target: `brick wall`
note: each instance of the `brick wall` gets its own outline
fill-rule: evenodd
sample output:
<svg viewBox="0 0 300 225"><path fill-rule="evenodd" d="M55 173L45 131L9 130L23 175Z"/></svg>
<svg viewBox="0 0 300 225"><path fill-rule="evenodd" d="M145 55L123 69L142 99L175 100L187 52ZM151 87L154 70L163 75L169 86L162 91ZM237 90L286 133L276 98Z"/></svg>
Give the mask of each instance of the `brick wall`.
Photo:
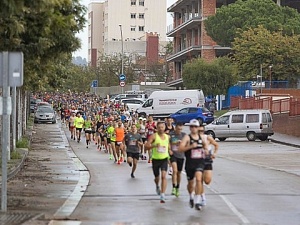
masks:
<svg viewBox="0 0 300 225"><path fill-rule="evenodd" d="M209 62L214 60L215 58L215 50L213 49L203 49L201 53L202 54L201 57L202 58Z"/></svg>
<svg viewBox="0 0 300 225"><path fill-rule="evenodd" d="M273 117L273 127L275 134L276 132L295 136L300 137L300 116L290 116L287 114L274 114Z"/></svg>
<svg viewBox="0 0 300 225"><path fill-rule="evenodd" d="M203 5L203 9L202 13L204 17L211 16L209 15L214 15L216 12L216 0L202 0L203 4L202 7Z"/></svg>

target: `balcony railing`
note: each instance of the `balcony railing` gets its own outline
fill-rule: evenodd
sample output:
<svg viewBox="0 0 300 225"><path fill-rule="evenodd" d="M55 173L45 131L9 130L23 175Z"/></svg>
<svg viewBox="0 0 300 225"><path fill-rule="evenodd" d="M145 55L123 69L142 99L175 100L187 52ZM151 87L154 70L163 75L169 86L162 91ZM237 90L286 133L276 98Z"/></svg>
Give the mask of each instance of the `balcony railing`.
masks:
<svg viewBox="0 0 300 225"><path fill-rule="evenodd" d="M169 25L167 28L167 35L169 36L174 34L174 33L179 31L191 25L194 25L195 22L199 22L199 26L200 24L200 22L204 19L200 16L196 17L194 17L184 22L178 22L180 23L177 25L176 21L175 24ZM181 21L181 19L179 20Z"/></svg>

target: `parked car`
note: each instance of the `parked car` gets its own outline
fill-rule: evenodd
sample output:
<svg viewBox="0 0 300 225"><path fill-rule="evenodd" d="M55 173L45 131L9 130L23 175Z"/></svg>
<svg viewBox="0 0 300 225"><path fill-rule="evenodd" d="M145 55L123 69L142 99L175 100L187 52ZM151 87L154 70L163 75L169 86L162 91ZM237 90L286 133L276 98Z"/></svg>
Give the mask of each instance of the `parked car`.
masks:
<svg viewBox="0 0 300 225"><path fill-rule="evenodd" d="M224 141L230 137L246 137L250 141L255 141L257 138L263 141L267 140L268 136L272 135L274 134L272 126L273 122L271 114L269 110L254 109L256 110L237 110L228 112L218 118L210 124L205 127L206 134L210 135L214 138L218 138L220 141Z"/></svg>
<svg viewBox="0 0 300 225"><path fill-rule="evenodd" d="M52 105L47 102L40 102L38 103L37 103L35 107L35 111L42 107L48 107L53 108Z"/></svg>
<svg viewBox="0 0 300 225"><path fill-rule="evenodd" d="M56 114L52 107L39 107L35 113L34 119L34 123L38 123L40 122L44 123L51 122L53 124L57 123L56 122Z"/></svg>
<svg viewBox="0 0 300 225"><path fill-rule="evenodd" d="M112 98L110 98L110 101L114 102L119 101L123 99L138 99L144 101L147 99L147 94L119 94L117 95Z"/></svg>
<svg viewBox="0 0 300 225"><path fill-rule="evenodd" d="M130 111L131 110L135 111L139 108L142 107L142 106L144 102L145 101L143 101L139 99L131 98L133 99L123 99L122 98L121 103L127 105Z"/></svg>
<svg viewBox="0 0 300 225"><path fill-rule="evenodd" d="M174 121L176 124L176 122L183 123L187 123L192 119L197 119L200 123L200 124L204 123L208 124L212 122L214 119L213 113L208 110L207 108L203 107L188 107L180 110L170 116Z"/></svg>

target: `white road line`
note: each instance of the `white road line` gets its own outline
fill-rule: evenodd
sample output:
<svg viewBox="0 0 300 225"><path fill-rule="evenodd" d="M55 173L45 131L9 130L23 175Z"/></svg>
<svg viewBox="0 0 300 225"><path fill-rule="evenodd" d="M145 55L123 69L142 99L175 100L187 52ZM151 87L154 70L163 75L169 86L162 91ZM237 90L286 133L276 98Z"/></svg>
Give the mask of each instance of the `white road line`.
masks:
<svg viewBox="0 0 300 225"><path fill-rule="evenodd" d="M225 197L226 196L220 194L217 190L215 190L209 186L205 185L208 189L209 189L214 193L218 195L226 204L233 213L241 220L243 224L250 224L250 221L240 212L238 210L229 200L229 199ZM181 172L184 174L186 174L186 172L184 171Z"/></svg>
<svg viewBox="0 0 300 225"><path fill-rule="evenodd" d="M213 192L219 196L227 205L234 214L245 224L249 224L251 222L239 211L238 210L229 200L226 196L222 195L216 190L215 190L212 188L208 186L205 186L208 188Z"/></svg>
<svg viewBox="0 0 300 225"><path fill-rule="evenodd" d="M88 186L90 180L90 176L89 172L85 166L81 161L75 154L73 151L68 151L68 154L70 158L72 158L73 162L75 163L77 167L80 172L79 174L80 174L79 180L75 188L68 198L64 203L56 212L54 215L54 220L50 221L49 225L54 224L60 224L59 221L55 221L55 219L65 219L69 217L75 210L86 190ZM68 139L67 141L66 135L62 128L61 127L61 131L63 139L67 147ZM76 223L68 223L70 224L81 224L76 221L78 223Z"/></svg>

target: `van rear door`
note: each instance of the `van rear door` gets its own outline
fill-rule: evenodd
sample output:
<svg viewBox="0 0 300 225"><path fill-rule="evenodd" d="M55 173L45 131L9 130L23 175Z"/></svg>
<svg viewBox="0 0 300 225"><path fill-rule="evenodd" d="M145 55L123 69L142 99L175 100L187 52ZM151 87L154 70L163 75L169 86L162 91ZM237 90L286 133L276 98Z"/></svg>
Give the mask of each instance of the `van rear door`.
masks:
<svg viewBox="0 0 300 225"><path fill-rule="evenodd" d="M273 123L271 115L269 112L263 112L262 115L262 133L273 133L272 123Z"/></svg>

